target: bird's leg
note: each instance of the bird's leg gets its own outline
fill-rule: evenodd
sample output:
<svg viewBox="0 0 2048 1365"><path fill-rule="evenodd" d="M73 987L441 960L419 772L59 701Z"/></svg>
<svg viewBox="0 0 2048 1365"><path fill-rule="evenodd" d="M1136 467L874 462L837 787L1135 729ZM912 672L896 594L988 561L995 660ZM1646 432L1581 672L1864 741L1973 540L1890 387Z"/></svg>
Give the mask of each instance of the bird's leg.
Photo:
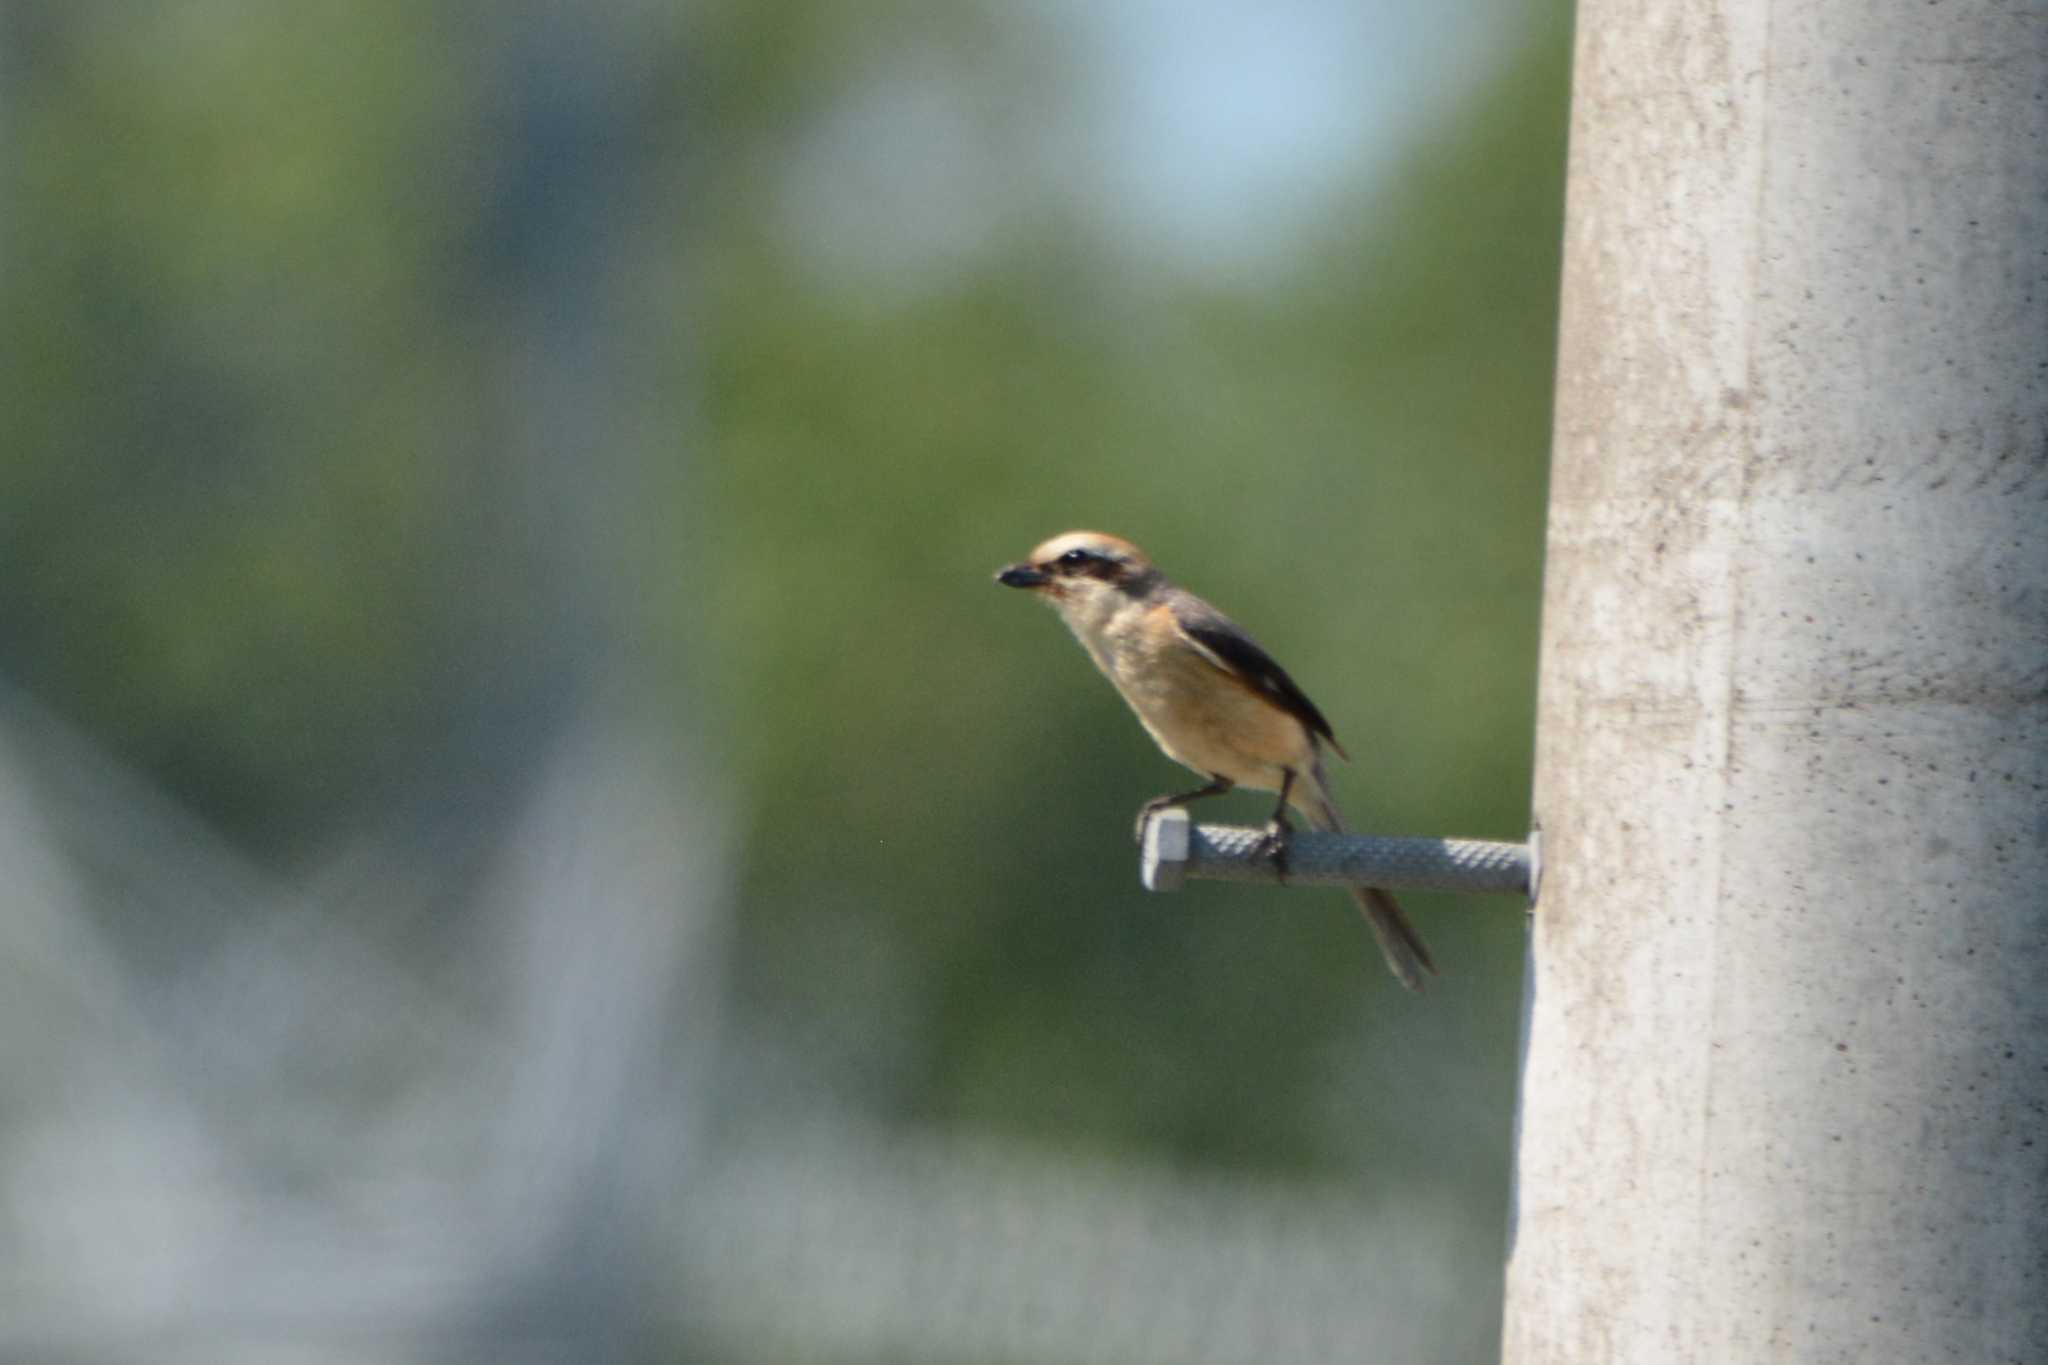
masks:
<svg viewBox="0 0 2048 1365"><path fill-rule="evenodd" d="M1295 778L1294 772L1290 769L1285 771L1276 804L1262 837L1253 847L1252 856L1268 858L1275 864L1280 880L1285 883L1287 875L1288 855L1293 829L1287 815L1289 793Z"/></svg>
<svg viewBox="0 0 2048 1365"><path fill-rule="evenodd" d="M1234 785L1232 779L1212 774L1212 781L1205 786L1183 793L1155 797L1142 804L1138 812L1135 828L1135 837L1142 845L1146 823L1161 810L1177 806L1183 806L1192 801L1226 794Z"/></svg>

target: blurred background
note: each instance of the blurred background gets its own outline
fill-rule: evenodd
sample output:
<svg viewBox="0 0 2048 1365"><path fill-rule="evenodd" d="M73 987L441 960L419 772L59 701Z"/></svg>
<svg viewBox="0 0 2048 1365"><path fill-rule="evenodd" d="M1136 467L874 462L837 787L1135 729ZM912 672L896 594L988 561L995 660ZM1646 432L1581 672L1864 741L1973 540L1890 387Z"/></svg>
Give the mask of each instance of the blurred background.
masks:
<svg viewBox="0 0 2048 1365"><path fill-rule="evenodd" d="M1399 991L1342 895L1200 884L1170 898L1141 892L1129 818L1143 798L1192 783L1158 754L1050 613L989 583L992 570L1062 528L1112 529L1247 624L1315 696L1355 759L1334 778L1355 822L1374 831L1516 838L1525 832L1569 41L1563 0L641 2L27 0L0 8L0 1359L12 1361L1477 1362L1496 1358L1523 925L1511 903L1409 898L1445 973L1425 997ZM1256 823L1267 798L1242 796L1207 816Z"/></svg>

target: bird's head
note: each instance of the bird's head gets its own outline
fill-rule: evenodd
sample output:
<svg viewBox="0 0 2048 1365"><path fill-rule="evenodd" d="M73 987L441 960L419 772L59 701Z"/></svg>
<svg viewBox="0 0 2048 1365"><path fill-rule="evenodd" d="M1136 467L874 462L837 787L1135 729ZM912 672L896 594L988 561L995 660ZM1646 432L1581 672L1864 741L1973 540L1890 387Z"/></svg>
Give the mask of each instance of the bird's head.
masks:
<svg viewBox="0 0 2048 1365"><path fill-rule="evenodd" d="M1142 597L1161 581L1159 574L1139 547L1118 537L1091 531L1070 531L1047 540L1032 550L1025 560L999 570L995 580L1002 585L1031 591L1059 609L1070 622L1105 615L1131 599Z"/></svg>

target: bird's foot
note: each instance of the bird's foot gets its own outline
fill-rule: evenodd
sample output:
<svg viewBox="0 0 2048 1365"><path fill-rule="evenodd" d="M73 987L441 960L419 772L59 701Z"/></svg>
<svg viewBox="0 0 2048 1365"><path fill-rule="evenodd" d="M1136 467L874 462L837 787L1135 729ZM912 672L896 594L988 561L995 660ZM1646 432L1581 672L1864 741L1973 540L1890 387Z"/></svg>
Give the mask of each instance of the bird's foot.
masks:
<svg viewBox="0 0 2048 1365"><path fill-rule="evenodd" d="M1251 857L1270 860L1274 864L1280 881L1284 884L1287 879L1293 828L1284 818L1277 817L1268 823L1261 837L1253 846L1250 852Z"/></svg>
<svg viewBox="0 0 2048 1365"><path fill-rule="evenodd" d="M1134 830L1135 839L1142 845L1147 823L1162 810L1174 807L1183 807L1192 801L1218 796L1228 792L1233 784L1229 778L1214 775L1207 785L1191 791L1154 797L1140 806Z"/></svg>

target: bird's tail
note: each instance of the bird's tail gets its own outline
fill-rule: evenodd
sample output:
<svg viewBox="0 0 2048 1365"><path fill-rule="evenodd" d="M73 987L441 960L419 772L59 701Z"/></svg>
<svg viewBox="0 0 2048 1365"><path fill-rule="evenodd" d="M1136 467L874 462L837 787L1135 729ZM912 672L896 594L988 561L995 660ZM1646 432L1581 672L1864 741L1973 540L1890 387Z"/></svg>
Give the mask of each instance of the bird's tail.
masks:
<svg viewBox="0 0 2048 1365"><path fill-rule="evenodd" d="M1375 937L1389 969L1409 990L1423 990L1423 973L1438 973L1430 951L1392 894L1377 887L1352 887L1351 891ZM1315 771L1296 779L1301 789L1291 795L1291 801L1314 828L1327 831L1345 830L1344 817L1331 796L1319 761Z"/></svg>

